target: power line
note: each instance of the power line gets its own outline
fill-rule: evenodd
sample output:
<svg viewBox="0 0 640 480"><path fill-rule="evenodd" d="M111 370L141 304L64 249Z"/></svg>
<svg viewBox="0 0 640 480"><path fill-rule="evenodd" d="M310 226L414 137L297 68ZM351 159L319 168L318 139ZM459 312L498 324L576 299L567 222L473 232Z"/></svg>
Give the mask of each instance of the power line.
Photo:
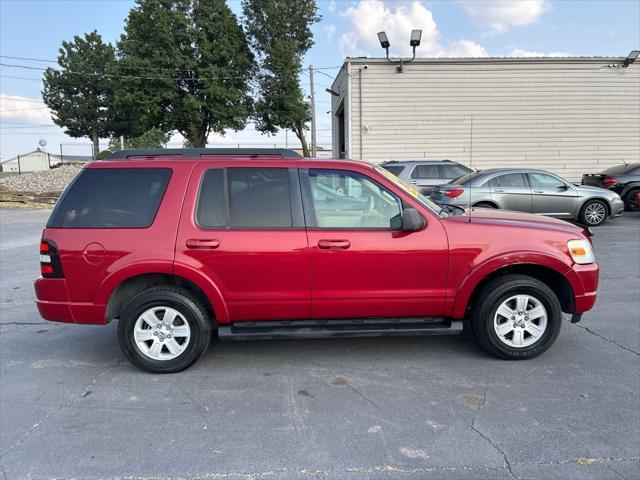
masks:
<svg viewBox="0 0 640 480"><path fill-rule="evenodd" d="M43 107L38 107L30 108L18 109L6 110L0 109L0 113L15 112L29 111L34 110L38 110L47 109L49 108L45 106Z"/></svg>
<svg viewBox="0 0 640 480"><path fill-rule="evenodd" d="M0 101L17 101L30 102L43 103L43 101L41 100L30 99L24 98L10 98L6 96L0 96Z"/></svg>

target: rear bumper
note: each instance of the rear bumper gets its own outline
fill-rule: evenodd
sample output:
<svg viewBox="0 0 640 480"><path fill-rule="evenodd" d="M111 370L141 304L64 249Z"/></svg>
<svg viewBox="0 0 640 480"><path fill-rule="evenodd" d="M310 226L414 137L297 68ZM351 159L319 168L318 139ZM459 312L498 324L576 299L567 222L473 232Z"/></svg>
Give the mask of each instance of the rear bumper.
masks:
<svg viewBox="0 0 640 480"><path fill-rule="evenodd" d="M89 324L103 325L107 323L105 316L105 305L97 305L92 303L78 302L71 302L67 292L65 279L56 278L38 278L34 284L36 296L36 303L39 313L45 320L66 323Z"/></svg>

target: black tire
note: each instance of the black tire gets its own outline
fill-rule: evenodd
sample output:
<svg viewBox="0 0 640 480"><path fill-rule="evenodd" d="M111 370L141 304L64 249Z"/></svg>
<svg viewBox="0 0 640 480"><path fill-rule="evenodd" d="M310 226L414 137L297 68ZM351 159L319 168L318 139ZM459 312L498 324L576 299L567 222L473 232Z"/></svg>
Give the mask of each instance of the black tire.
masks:
<svg viewBox="0 0 640 480"><path fill-rule="evenodd" d="M637 194L640 193L640 189L634 188L625 194L624 201L626 210L631 211L640 211L640 206L637 199Z"/></svg>
<svg viewBox="0 0 640 480"><path fill-rule="evenodd" d="M608 206L604 201L595 199L586 202L581 209L579 217L580 222L591 227L592 226L598 226L603 224L607 219L609 215L609 210ZM588 214L589 208L600 208L604 209L604 214L601 218L597 220L593 220L593 217Z"/></svg>
<svg viewBox="0 0 640 480"><path fill-rule="evenodd" d="M516 274L512 275L506 275L489 282L481 291L473 308L471 319L472 328L477 340L484 350L497 358L509 360L521 360L533 358L541 354L551 347L556 340L561 329L562 319L562 310L558 299L552 290L544 283L534 278L524 275ZM516 294L525 294L536 298L544 307L547 314L547 326L540 338L531 345L524 347L513 347L501 341L494 328L494 317L501 304L508 299Z"/></svg>
<svg viewBox="0 0 640 480"><path fill-rule="evenodd" d="M118 335L120 346L125 356L132 364L145 371L153 373L175 373L186 369L196 362L208 348L212 334L212 321L199 300L189 291L181 288L170 286L157 286L148 289L134 297L123 309L118 326ZM166 306L178 311L188 324L190 331L190 336L185 350L176 357L168 360L157 360L145 355L137 345L134 339L134 327L141 314L151 308Z"/></svg>
<svg viewBox="0 0 640 480"><path fill-rule="evenodd" d="M491 203L487 202L479 202L472 206L482 208L497 209L498 207Z"/></svg>

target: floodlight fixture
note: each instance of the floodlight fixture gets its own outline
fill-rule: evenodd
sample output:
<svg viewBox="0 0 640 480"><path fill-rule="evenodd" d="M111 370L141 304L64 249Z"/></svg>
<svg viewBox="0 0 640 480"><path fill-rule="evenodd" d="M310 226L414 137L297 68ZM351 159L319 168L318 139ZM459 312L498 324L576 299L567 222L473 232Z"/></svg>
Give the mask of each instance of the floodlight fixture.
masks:
<svg viewBox="0 0 640 480"><path fill-rule="evenodd" d="M630 64L634 63L640 54L640 50L634 50L629 53L629 54L624 61L623 66L627 68Z"/></svg>
<svg viewBox="0 0 640 480"><path fill-rule="evenodd" d="M335 91L330 88L326 88L325 91L333 96L338 97L340 95L339 93Z"/></svg>
<svg viewBox="0 0 640 480"><path fill-rule="evenodd" d="M388 50L390 46L390 43L386 34L386 32L382 31L383 32L378 32L377 34L380 44L382 48Z"/></svg>
<svg viewBox="0 0 640 480"><path fill-rule="evenodd" d="M421 38L422 30L418 29L411 31L410 42L410 46L414 48L420 45L421 41Z"/></svg>

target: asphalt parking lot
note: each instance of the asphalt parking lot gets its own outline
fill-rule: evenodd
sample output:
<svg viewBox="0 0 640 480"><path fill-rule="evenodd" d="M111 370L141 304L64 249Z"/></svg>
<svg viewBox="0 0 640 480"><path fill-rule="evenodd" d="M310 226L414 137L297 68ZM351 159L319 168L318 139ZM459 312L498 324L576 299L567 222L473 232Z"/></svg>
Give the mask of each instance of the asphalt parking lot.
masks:
<svg viewBox="0 0 640 480"><path fill-rule="evenodd" d="M104 327L55 324L41 320L35 308L32 282L38 273L38 242L48 211L0 209L0 479L76 478L164 479L406 479L640 479L640 214L628 214L596 229L594 241L601 270L601 288L597 305L578 326L566 322L555 346L540 358L524 362L504 362L489 357L464 337L344 339L231 343L212 342L209 352L193 368L176 375L153 375L140 372L122 359L113 324Z"/></svg>

